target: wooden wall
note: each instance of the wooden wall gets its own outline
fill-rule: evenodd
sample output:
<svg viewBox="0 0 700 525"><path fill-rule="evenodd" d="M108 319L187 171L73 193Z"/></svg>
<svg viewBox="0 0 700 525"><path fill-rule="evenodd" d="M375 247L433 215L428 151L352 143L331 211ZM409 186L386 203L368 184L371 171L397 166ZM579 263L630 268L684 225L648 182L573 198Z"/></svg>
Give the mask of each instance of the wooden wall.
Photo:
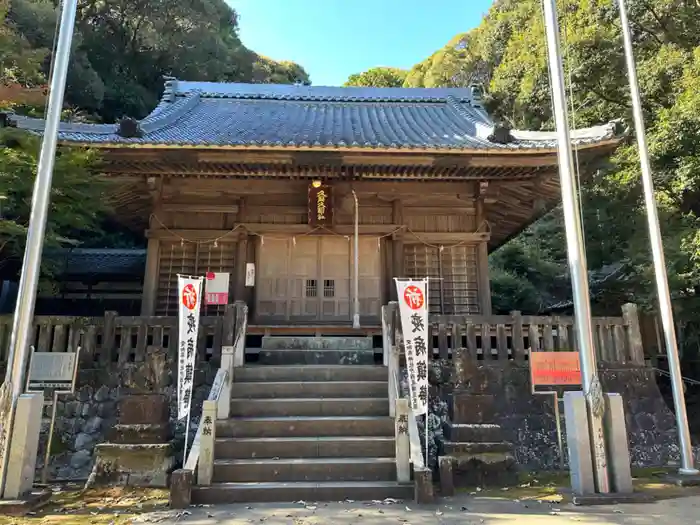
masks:
<svg viewBox="0 0 700 525"><path fill-rule="evenodd" d="M230 300L241 299L254 306L255 290L244 287L245 263L256 261L256 246L265 239L288 237L308 234L308 187L311 180L255 180L171 177L157 180L152 192L152 215L150 220L148 258L144 290L143 315L174 315L176 311L176 273L203 275L207 271L231 271ZM354 217L352 190L356 192L359 204L360 235L375 237L382 256L382 299L386 302L395 295L392 277L431 277L431 303L434 314L491 313L487 260L488 229L484 225L483 203L479 201L477 185L473 182L362 182L332 182L334 218L332 226L312 233L352 237ZM217 315L216 307L206 315Z"/></svg>

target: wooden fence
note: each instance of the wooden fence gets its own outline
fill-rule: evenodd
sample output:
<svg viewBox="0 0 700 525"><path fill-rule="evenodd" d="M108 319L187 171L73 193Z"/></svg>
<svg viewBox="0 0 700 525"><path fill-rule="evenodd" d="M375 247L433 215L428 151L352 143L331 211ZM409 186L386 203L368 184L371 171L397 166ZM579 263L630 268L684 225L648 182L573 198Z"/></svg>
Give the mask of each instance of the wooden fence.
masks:
<svg viewBox="0 0 700 525"><path fill-rule="evenodd" d="M574 317L548 316L525 316L513 311L510 315L429 315L430 334L429 347L433 355L445 359L449 358L456 349L465 348L474 359L486 361L526 361L530 351L578 351ZM629 303L622 306L622 317L593 317L594 344L598 361L604 363L630 364L643 365L645 360L636 304ZM392 329L401 330L397 314L390 315ZM390 303L389 308L397 309L396 303Z"/></svg>
<svg viewBox="0 0 700 525"><path fill-rule="evenodd" d="M103 365L111 363L143 362L148 346L167 348L172 355L177 355L178 327L178 316L160 317L119 316L114 312L106 312L103 317L36 316L29 342L39 351L66 352L81 347L80 360L86 365ZM245 304L227 305L223 317L201 317L197 347L197 361L221 359L221 346L234 345L234 336L244 314ZM0 316L0 362L7 362L13 316Z"/></svg>

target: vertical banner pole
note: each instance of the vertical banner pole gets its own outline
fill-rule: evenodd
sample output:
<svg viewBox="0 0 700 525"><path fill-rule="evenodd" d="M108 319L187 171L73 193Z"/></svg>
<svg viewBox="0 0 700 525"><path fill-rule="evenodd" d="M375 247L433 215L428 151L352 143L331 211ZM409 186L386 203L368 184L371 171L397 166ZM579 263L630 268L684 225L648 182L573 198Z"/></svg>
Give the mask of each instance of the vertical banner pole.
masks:
<svg viewBox="0 0 700 525"><path fill-rule="evenodd" d="M428 377L429 351L428 338L430 334L428 326L427 279L417 280L400 280L395 278L399 305L399 309L406 359L410 398L410 405L413 416L425 416L426 458L426 464L428 461L428 441L429 387Z"/></svg>
<svg viewBox="0 0 700 525"><path fill-rule="evenodd" d="M183 456L183 468L187 460L188 444L189 439L190 417L190 413L188 412L186 420L186 424L184 441Z"/></svg>
<svg viewBox="0 0 700 525"><path fill-rule="evenodd" d="M429 466L429 393L429 382L426 377L426 381L428 385L428 397L426 398L425 417L425 462L426 466ZM429 330L428 315L427 315L429 307L429 278L426 277L424 281L425 299L426 323L425 322L428 337L432 337L432 333ZM426 360L427 368L429 368L430 358L433 356L427 355Z"/></svg>
<svg viewBox="0 0 700 525"><path fill-rule="evenodd" d="M179 338L178 357L177 420L186 419L185 438L183 456L183 466L186 461L188 448L192 393L194 386L194 376L196 360L198 336L202 298L202 277L185 276L178 274L178 286Z"/></svg>

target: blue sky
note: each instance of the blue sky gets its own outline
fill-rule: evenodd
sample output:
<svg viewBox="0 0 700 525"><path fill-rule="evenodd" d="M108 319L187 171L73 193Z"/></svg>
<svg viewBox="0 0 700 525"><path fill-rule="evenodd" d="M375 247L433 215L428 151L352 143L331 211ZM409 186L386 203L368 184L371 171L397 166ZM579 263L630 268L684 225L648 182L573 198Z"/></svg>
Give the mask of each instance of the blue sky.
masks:
<svg viewBox="0 0 700 525"><path fill-rule="evenodd" d="M256 52L276 60L291 60L300 64L309 72L313 85L341 85L350 74L360 72L375 66L411 67L445 45L449 39L478 25L483 15L491 4L490 0L227 0L240 14L240 35L243 43Z"/></svg>

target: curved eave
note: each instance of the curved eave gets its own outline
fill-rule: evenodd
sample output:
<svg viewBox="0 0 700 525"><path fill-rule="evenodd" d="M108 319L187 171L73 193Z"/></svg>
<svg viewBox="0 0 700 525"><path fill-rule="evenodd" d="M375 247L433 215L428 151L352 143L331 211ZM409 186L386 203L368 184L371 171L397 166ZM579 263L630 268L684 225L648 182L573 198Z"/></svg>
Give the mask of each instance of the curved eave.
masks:
<svg viewBox="0 0 700 525"><path fill-rule="evenodd" d="M422 148L400 147L392 148L380 147L336 146L294 146L222 145L179 144L110 143L60 141L61 144L88 148L117 150L132 149L155 150L191 150L265 152L327 152L360 153L412 154L469 155L530 155L557 154L557 148L541 147L532 147L468 148L464 149L452 148ZM623 141L625 137L616 137L600 141L572 145L577 151L602 150L616 147Z"/></svg>

